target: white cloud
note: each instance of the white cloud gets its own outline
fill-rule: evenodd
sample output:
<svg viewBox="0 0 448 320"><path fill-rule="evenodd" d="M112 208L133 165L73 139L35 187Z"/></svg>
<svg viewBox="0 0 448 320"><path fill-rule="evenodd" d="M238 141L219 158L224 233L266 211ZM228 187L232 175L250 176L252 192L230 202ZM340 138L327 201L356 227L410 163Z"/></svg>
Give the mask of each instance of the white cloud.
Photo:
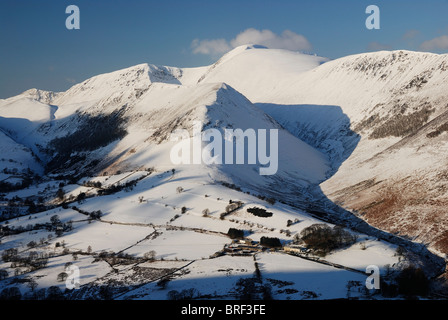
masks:
<svg viewBox="0 0 448 320"><path fill-rule="evenodd" d="M370 51L378 51L387 50L391 50L392 47L386 44L384 44L377 42L370 42L367 47L367 50Z"/></svg>
<svg viewBox="0 0 448 320"><path fill-rule="evenodd" d="M405 40L410 40L414 39L418 36L420 35L420 31L412 29L413 30L408 30L403 36L402 38Z"/></svg>
<svg viewBox="0 0 448 320"><path fill-rule="evenodd" d="M291 50L293 51L310 50L312 47L308 40L303 36L289 30L283 31L281 35L278 35L273 32L269 30L259 30L251 28L244 31L237 35L235 39L230 42L233 48L245 44L253 44L262 45L270 48Z"/></svg>
<svg viewBox="0 0 448 320"><path fill-rule="evenodd" d="M191 46L195 54L219 55L227 52L236 47L247 44L262 45L270 48L281 49L285 49L295 51L299 51L310 50L312 47L309 41L304 36L289 30L285 30L279 35L269 30L258 30L253 28L249 28L239 34L233 39L229 41L223 39L201 40L197 39L193 40Z"/></svg>
<svg viewBox="0 0 448 320"><path fill-rule="evenodd" d="M72 78L68 78L64 79L67 80L65 81L71 84L75 84L76 83L76 79Z"/></svg>
<svg viewBox="0 0 448 320"><path fill-rule="evenodd" d="M215 55L219 55L223 53L227 52L232 49L228 43L225 39L205 40L194 39L191 45L191 46L193 50L193 53L198 54Z"/></svg>
<svg viewBox="0 0 448 320"><path fill-rule="evenodd" d="M420 49L425 50L423 51L440 50L447 50L448 48L448 37L447 35L443 35L430 40L425 41L420 45Z"/></svg>

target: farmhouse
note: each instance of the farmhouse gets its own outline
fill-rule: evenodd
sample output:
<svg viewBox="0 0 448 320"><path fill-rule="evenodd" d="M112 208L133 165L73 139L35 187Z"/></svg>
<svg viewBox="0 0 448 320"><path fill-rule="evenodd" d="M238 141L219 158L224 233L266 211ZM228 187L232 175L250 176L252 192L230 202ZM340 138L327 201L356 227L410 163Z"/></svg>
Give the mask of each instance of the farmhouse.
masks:
<svg viewBox="0 0 448 320"><path fill-rule="evenodd" d="M296 245L287 245L289 246L284 246L283 248L285 252L293 253L298 254L302 254L311 252L311 249L308 249L308 248Z"/></svg>
<svg viewBox="0 0 448 320"><path fill-rule="evenodd" d="M258 252L260 252L264 249L255 241L254 241L247 239L243 239L245 240L235 240L230 244L226 244L224 247L224 252L234 255L249 255Z"/></svg>

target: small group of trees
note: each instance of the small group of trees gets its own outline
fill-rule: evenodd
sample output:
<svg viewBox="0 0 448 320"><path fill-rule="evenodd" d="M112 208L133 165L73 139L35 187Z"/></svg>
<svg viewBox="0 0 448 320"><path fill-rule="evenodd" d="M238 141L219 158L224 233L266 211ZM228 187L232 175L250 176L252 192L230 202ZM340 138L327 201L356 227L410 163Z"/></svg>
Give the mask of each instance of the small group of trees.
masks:
<svg viewBox="0 0 448 320"><path fill-rule="evenodd" d="M123 126L124 120L119 109L108 115L93 116L77 113L77 120L79 125L77 130L65 136L53 139L48 145L48 148L45 150L48 155L53 156L47 165L47 170L49 171L63 167L68 162L72 164L75 157L72 153L78 153L95 150L123 137L128 133ZM75 159L76 161L81 159Z"/></svg>
<svg viewBox="0 0 448 320"><path fill-rule="evenodd" d="M356 236L345 230L339 226L335 226L332 228L328 225L323 223L321 224L314 224L306 228L301 231L300 236L296 235L295 239L295 243L304 242L308 248L312 249L316 251L316 253L324 255L335 249L345 247L352 244L356 242Z"/></svg>
<svg viewBox="0 0 448 320"><path fill-rule="evenodd" d="M288 237L292 236L291 235L291 231L288 229L281 229L278 231L282 234L283 233Z"/></svg>
<svg viewBox="0 0 448 320"><path fill-rule="evenodd" d="M190 300L196 298L200 296L200 292L196 289L195 288L191 288L189 289L185 289L181 291L173 290L169 291L167 295L168 300Z"/></svg>
<svg viewBox="0 0 448 320"><path fill-rule="evenodd" d="M98 189L102 187L102 183L98 181L85 181L83 184L83 186L88 187L98 188Z"/></svg>
<svg viewBox="0 0 448 320"><path fill-rule="evenodd" d="M116 193L123 190L128 191L132 191L133 189L141 178L137 178L137 179L129 181L125 183L121 184L119 183L111 185L106 188L102 188L97 191L99 196L108 195Z"/></svg>
<svg viewBox="0 0 448 320"><path fill-rule="evenodd" d="M26 206L28 206L28 213L32 214L35 213L42 212L48 210L47 206L46 206L42 203L44 199L40 199L42 200L41 202L36 204L35 202L30 199L25 199L24 204Z"/></svg>
<svg viewBox="0 0 448 320"><path fill-rule="evenodd" d="M39 230L44 229L48 231L54 231L57 236L61 236L63 232L69 231L73 229L73 225L72 221L67 221L69 222L62 223L57 215L51 216L50 222L44 223L28 224L26 227L22 226L12 227L14 226L0 226L0 235L6 236L9 235L18 234L35 230ZM46 240L41 238L40 240L40 244L44 244Z"/></svg>
<svg viewBox="0 0 448 320"><path fill-rule="evenodd" d="M153 249L143 254L143 257L138 257L127 253L119 252L120 253L102 251L94 254L94 262L100 261L102 260L106 261L112 265L119 264L131 263L149 261L154 261L156 257L156 253ZM91 253L91 247L90 250Z"/></svg>
<svg viewBox="0 0 448 320"><path fill-rule="evenodd" d="M39 290L33 290L24 294L23 297L19 297L23 300L63 300L65 299L63 291L57 286L51 286L47 288L43 288Z"/></svg>
<svg viewBox="0 0 448 320"><path fill-rule="evenodd" d="M402 114L400 113L388 119L383 123L375 128L371 133L370 138L377 139L394 136L395 137L404 137L415 132L417 130L423 125L427 122L430 116L430 115L436 110L429 105L425 105L419 110L409 114Z"/></svg>
<svg viewBox="0 0 448 320"><path fill-rule="evenodd" d="M244 237L244 230L242 230L234 228L229 228L227 235L232 239L243 239Z"/></svg>
<svg viewBox="0 0 448 320"><path fill-rule="evenodd" d="M1 269L0 270L0 280L5 280L9 275L7 270Z"/></svg>
<svg viewBox="0 0 448 320"><path fill-rule="evenodd" d="M11 248L4 250L2 254L2 259L4 262L8 262L13 261L16 256L17 258L18 253L18 249L16 248Z"/></svg>
<svg viewBox="0 0 448 320"><path fill-rule="evenodd" d="M101 210L97 210L97 211L90 212L89 215L89 219L94 220L99 220L102 216L103 214Z"/></svg>
<svg viewBox="0 0 448 320"><path fill-rule="evenodd" d="M270 284L264 284L261 280L261 275L256 271L254 277L250 278L241 278L237 281L235 290L238 296L238 299L243 300L272 300L272 288Z"/></svg>
<svg viewBox="0 0 448 320"><path fill-rule="evenodd" d="M49 255L43 252L39 253L35 251L31 251L28 256L19 256L17 248L11 248L6 250L2 255L2 260L5 262L11 262L11 268L25 267L30 269L30 271L37 270L45 267L48 263Z"/></svg>
<svg viewBox="0 0 448 320"><path fill-rule="evenodd" d="M270 217L274 214L271 212L269 212L262 208L254 207L246 209L250 213L251 213L256 216L261 217L268 218L266 217Z"/></svg>
<svg viewBox="0 0 448 320"><path fill-rule="evenodd" d="M300 222L299 219L295 218L297 219L294 219L294 221L289 219L287 221L287 227L289 227L294 224Z"/></svg>
<svg viewBox="0 0 448 320"><path fill-rule="evenodd" d="M84 200L86 199L87 195L85 192L80 192L76 198L76 200L79 204L80 203Z"/></svg>
<svg viewBox="0 0 448 320"><path fill-rule="evenodd" d="M71 208L76 211L87 216L89 220L99 220L102 216L103 214L101 210L98 210L90 212L83 210L75 206L72 206Z"/></svg>
<svg viewBox="0 0 448 320"><path fill-rule="evenodd" d="M71 231L73 228L72 220L65 223L61 222L59 216L57 215L53 215L50 219L50 225L47 224L47 230L50 231L54 231L59 238L63 233L64 232Z"/></svg>
<svg viewBox="0 0 448 320"><path fill-rule="evenodd" d="M388 273L387 277L382 278L380 287L382 296L392 298L401 295L408 298L419 296L426 297L430 291L430 281L429 279L421 268L410 265L401 270L396 270Z"/></svg>
<svg viewBox="0 0 448 320"><path fill-rule="evenodd" d="M61 188L60 187L56 193L56 197L61 201L63 201L65 197L65 193L63 189Z"/></svg>
<svg viewBox="0 0 448 320"><path fill-rule="evenodd" d="M7 205L0 209L0 222L29 214L34 213L45 211L54 207L52 206L48 206L43 203L44 201L44 197L38 197L37 202L34 201L30 198L23 199L15 195L13 198L8 199L0 194L0 201L7 201Z"/></svg>
<svg viewBox="0 0 448 320"><path fill-rule="evenodd" d="M263 247L277 248L281 248L282 246L281 242L278 238L272 237L266 237L264 236L260 238L260 245L265 246Z"/></svg>
<svg viewBox="0 0 448 320"><path fill-rule="evenodd" d="M26 177L22 177L22 178L21 182L17 183L10 183L6 181L0 181L0 192L4 192L5 193L9 192L23 189L28 187L31 185L32 181L30 178Z"/></svg>
<svg viewBox="0 0 448 320"><path fill-rule="evenodd" d="M226 206L225 211L226 212L221 213L220 218L220 219L224 219L225 216L233 212L242 207L243 203L242 201L237 201L229 200L229 204Z"/></svg>
<svg viewBox="0 0 448 320"><path fill-rule="evenodd" d="M22 294L19 288L17 287L7 287L9 288L4 288L0 293L0 300L21 300L22 298Z"/></svg>
<svg viewBox="0 0 448 320"><path fill-rule="evenodd" d="M267 197L259 194L252 194L254 196L269 203L269 204L273 205L276 203L276 199L271 197ZM234 184L229 183L225 182L221 182L222 185L228 188L233 189L240 192L243 192L242 189ZM246 191L245 193L251 195L250 191Z"/></svg>
<svg viewBox="0 0 448 320"><path fill-rule="evenodd" d="M409 266L401 271L397 277L396 281L398 285L398 293L407 296L414 296L416 295L421 296L425 296L428 294L430 286L429 285L429 280L421 268L417 268L413 266Z"/></svg>
<svg viewBox="0 0 448 320"><path fill-rule="evenodd" d="M276 199L272 198L273 197L268 197L261 195L254 195L258 198L267 202L272 205L274 205L276 203Z"/></svg>
<svg viewBox="0 0 448 320"><path fill-rule="evenodd" d="M231 184L226 182L222 182L222 185L228 188L238 191L242 192L242 189L234 184Z"/></svg>

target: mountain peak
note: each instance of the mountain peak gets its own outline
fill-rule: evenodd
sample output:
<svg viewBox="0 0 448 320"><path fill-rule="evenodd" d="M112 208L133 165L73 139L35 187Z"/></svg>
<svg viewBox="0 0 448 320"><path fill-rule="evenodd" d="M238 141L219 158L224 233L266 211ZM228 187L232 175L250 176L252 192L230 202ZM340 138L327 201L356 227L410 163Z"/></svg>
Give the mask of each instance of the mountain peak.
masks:
<svg viewBox="0 0 448 320"><path fill-rule="evenodd" d="M32 88L21 93L19 96L22 97L30 98L46 104L51 104L51 102L61 93L50 91L42 90L34 88Z"/></svg>

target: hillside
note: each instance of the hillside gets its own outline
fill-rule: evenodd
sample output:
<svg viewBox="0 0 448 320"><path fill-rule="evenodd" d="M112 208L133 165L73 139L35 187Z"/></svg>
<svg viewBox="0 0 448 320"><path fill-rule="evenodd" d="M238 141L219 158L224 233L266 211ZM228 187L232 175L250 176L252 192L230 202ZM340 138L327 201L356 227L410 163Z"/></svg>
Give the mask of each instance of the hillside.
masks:
<svg viewBox="0 0 448 320"><path fill-rule="evenodd" d="M408 51L386 51L354 55L327 62L321 58L309 56L305 67L297 68L291 73L285 71L281 65L276 65L274 70L259 68L244 69L257 50L247 50L232 59L232 69L245 70L245 76L232 78L228 73L217 71L205 79L221 78L241 92L294 135L324 153L330 160L331 165L330 178L321 184L323 202L327 197L378 228L424 243L428 243L443 256L448 252L448 239L445 208L448 200L446 178L447 122L448 106L447 102L448 56ZM291 66L300 65L299 58L287 53L283 61ZM258 59L268 59L267 55L261 48ZM257 83L261 89L258 93L253 90L252 83ZM419 221L418 228L414 222L417 217ZM278 49L274 54L283 54Z"/></svg>
<svg viewBox="0 0 448 320"><path fill-rule="evenodd" d="M66 285L63 274L73 263L81 273L80 289L67 292L66 297L72 299L180 299L184 298L229 299L239 298L316 299L356 298L365 299L401 298L397 291L369 291L364 288L366 266L377 265L392 289L398 275L409 266L422 269L427 278L433 280L445 271L446 199L446 91L440 89L446 81L445 56L407 52L380 52L347 57L332 61L321 57L250 45L236 48L212 65L198 68L181 68L143 64L89 78L64 92L56 93L32 89L18 96L0 101L1 197L1 268L8 275L0 279L0 289L18 288L24 298L36 300L39 291L30 288L34 282L43 298L55 294L60 298ZM226 146L228 129L255 133L256 141L245 138L243 164L232 164L222 161L230 150L211 146ZM305 241L304 232L317 223L349 242L336 248L314 248ZM192 163L196 146L201 150L200 164L173 162L173 150L183 150ZM278 145L271 144L264 151L259 139L271 138L278 134ZM214 139L195 140L199 131L208 132ZM437 282L431 282L430 297L438 297ZM244 235L240 242L230 236L230 229ZM179 130L187 134L181 142L172 139ZM265 245L271 238L277 239L281 247ZM249 150L257 151L256 161L250 162ZM238 151L237 141L232 139L230 145L234 153ZM274 174L260 174L271 167Z"/></svg>

